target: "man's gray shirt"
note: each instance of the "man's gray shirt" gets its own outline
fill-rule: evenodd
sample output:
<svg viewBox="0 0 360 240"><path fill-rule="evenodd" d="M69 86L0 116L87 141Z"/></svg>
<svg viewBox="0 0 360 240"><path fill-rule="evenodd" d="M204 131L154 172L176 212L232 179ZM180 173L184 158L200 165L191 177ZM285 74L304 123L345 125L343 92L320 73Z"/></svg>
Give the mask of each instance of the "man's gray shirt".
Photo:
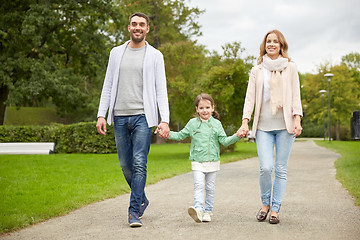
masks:
<svg viewBox="0 0 360 240"><path fill-rule="evenodd" d="M114 116L125 116L142 114L144 113L143 94L143 62L146 48L146 44L144 47L138 48L131 48L127 46L120 65L119 80L116 100L114 110Z"/></svg>

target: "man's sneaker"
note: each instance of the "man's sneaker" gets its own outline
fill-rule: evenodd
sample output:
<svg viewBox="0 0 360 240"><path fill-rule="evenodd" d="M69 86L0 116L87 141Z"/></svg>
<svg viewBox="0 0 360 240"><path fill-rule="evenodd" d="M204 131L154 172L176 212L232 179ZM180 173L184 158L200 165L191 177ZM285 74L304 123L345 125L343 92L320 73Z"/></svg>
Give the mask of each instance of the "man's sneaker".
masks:
<svg viewBox="0 0 360 240"><path fill-rule="evenodd" d="M207 212L205 212L202 217L202 222L211 222L211 213Z"/></svg>
<svg viewBox="0 0 360 240"><path fill-rule="evenodd" d="M202 222L202 214L200 210L196 209L192 206L188 208L188 213L190 216L191 217L198 223Z"/></svg>
<svg viewBox="0 0 360 240"><path fill-rule="evenodd" d="M130 212L129 215L129 219L128 219L130 227L141 227L142 225L142 223L139 218L137 214L138 213Z"/></svg>
<svg viewBox="0 0 360 240"><path fill-rule="evenodd" d="M141 219L144 213L144 212L148 206L149 204L149 200L147 199L146 198L144 203L142 203L142 205L140 207L139 214L139 218Z"/></svg>

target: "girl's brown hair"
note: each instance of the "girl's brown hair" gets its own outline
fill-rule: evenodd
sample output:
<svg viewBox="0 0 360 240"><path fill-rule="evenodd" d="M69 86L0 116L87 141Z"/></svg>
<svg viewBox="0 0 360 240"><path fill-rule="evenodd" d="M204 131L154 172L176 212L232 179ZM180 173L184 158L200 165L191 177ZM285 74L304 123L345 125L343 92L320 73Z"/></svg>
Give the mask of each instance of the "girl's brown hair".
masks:
<svg viewBox="0 0 360 240"><path fill-rule="evenodd" d="M266 42L268 35L273 33L276 34L280 44L280 53L279 53L282 57L287 58L290 62L290 57L289 59L287 51L288 49L288 45L283 35L280 31L275 29L268 32L265 36L260 46L260 55L257 60L257 64L261 64L263 60L263 57L266 53Z"/></svg>
<svg viewBox="0 0 360 240"><path fill-rule="evenodd" d="M204 93L199 94L196 98L195 103L195 105L197 108L200 101L201 100L207 100L211 102L211 106L215 106L213 98L208 94ZM219 120L220 119L219 115L217 111L214 111L212 114L213 117ZM197 114L196 114L197 116L199 115Z"/></svg>

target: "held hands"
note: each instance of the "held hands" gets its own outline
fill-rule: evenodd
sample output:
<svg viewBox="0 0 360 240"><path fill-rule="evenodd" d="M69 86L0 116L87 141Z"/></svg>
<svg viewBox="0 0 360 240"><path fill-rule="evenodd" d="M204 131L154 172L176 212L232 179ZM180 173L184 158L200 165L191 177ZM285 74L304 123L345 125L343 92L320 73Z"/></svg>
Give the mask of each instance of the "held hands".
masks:
<svg viewBox="0 0 360 240"><path fill-rule="evenodd" d="M106 135L106 121L104 117L99 117L97 121L96 127L99 134L104 135Z"/></svg>
<svg viewBox="0 0 360 240"><path fill-rule="evenodd" d="M248 120L249 119L244 119L242 123L242 125L236 133L236 136L240 138L245 137L247 137L249 133Z"/></svg>
<svg viewBox="0 0 360 240"><path fill-rule="evenodd" d="M156 130L155 129L155 134L159 134L159 136L166 139L169 138L170 134L170 130L168 124L164 122L161 122L158 126Z"/></svg>

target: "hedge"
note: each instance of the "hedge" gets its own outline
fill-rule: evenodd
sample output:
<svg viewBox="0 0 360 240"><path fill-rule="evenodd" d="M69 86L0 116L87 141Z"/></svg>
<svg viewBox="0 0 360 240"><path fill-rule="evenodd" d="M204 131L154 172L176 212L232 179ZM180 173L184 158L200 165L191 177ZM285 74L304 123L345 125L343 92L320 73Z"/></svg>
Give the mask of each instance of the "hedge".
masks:
<svg viewBox="0 0 360 240"><path fill-rule="evenodd" d="M107 135L104 136L97 133L96 122L83 122L69 125L57 124L53 124L46 126L7 126L9 125L0 126L0 142L55 142L55 153L97 153L101 154L106 153L117 153L114 136L114 130L113 125L109 126L107 124ZM220 145L221 149L221 153L229 151L234 151L234 144L227 147ZM165 143L178 143L178 141L160 139L160 142ZM159 141L154 133L152 136L152 144ZM186 138L183 142L190 142L190 138Z"/></svg>
<svg viewBox="0 0 360 240"><path fill-rule="evenodd" d="M116 147L114 137L114 131L113 126L107 126L107 135L105 136L98 134L96 128L96 122L87 122L83 123L78 123L69 125L55 124L47 126L0 126L0 142L55 142L55 153L116 153Z"/></svg>

